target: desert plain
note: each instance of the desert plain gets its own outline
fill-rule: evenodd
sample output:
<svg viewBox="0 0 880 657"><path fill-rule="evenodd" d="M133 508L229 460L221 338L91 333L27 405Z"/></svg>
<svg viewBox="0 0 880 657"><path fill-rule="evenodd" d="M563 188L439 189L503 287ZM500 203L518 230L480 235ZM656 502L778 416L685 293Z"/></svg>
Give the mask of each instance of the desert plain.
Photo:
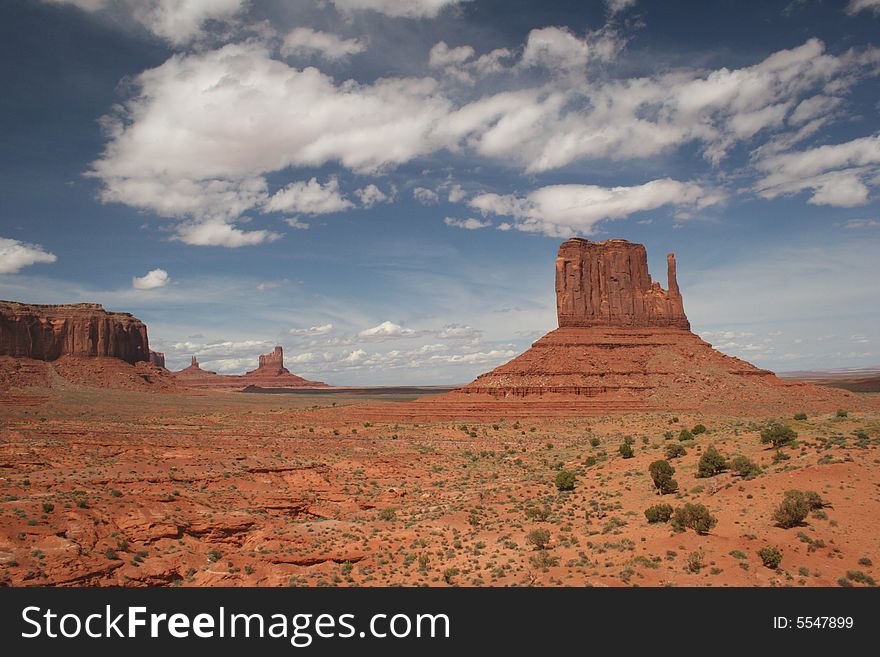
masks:
<svg viewBox="0 0 880 657"><path fill-rule="evenodd" d="M0 403L0 579L10 585L353 586L862 586L880 576L880 413L874 410L817 411L805 406L806 419L777 418L799 434L794 445L777 450L761 443L759 433L770 418L721 414L656 412L532 419L510 416L475 422L358 421L361 405L392 411L408 397L206 392L163 394L62 384L5 396ZM678 505L702 503L718 521L706 536L647 521L644 509L659 503ZM772 517L786 490L816 491L825 503L797 527L780 528ZM729 469L713 477L698 477L697 462L711 444L725 457L746 456L761 468L760 474L744 477ZM659 496L647 469L672 443L683 446L687 454L670 459L680 491ZM770 546L783 553L778 568L764 567L757 550ZM559 491L554 480L562 469L577 475L573 491ZM546 545L536 546L528 536L537 529L548 533ZM681 442L680 432L700 424L707 430ZM625 459L618 449L628 440L635 455Z"/></svg>

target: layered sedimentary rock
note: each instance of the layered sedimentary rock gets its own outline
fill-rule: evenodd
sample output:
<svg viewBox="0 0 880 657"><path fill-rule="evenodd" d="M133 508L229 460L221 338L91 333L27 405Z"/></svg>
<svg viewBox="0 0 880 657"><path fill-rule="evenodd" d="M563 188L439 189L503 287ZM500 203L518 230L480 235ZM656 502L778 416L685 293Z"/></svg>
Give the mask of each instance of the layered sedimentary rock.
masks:
<svg viewBox="0 0 880 657"><path fill-rule="evenodd" d="M675 255L670 253L667 257L668 290L663 290L658 282L652 282L648 272L645 246L622 240L596 242L575 238L562 243L556 262L556 283L558 327L673 327L689 330L690 326L684 312L682 298L677 284Z"/></svg>
<svg viewBox="0 0 880 657"><path fill-rule="evenodd" d="M156 352L151 350L149 353L149 362L154 365L158 367L165 368L165 354L162 352Z"/></svg>
<svg viewBox="0 0 880 657"><path fill-rule="evenodd" d="M63 356L100 356L118 358L128 363L149 362L150 354L146 325L128 313L106 312L100 304L41 305L4 301L0 301L0 355L53 361Z"/></svg>
<svg viewBox="0 0 880 657"><path fill-rule="evenodd" d="M452 393L397 407L397 415L417 419L527 417L631 411L748 408L774 411L811 404L813 408L845 404L851 397L839 391L783 380L740 359L722 354L691 332L676 278L676 262L673 253L667 256L668 290L649 278L645 247L622 240L595 242L572 238L561 245L556 263L556 290L559 327L534 343L528 351Z"/></svg>
<svg viewBox="0 0 880 657"><path fill-rule="evenodd" d="M283 350L281 346L276 346L273 352L259 356L257 369L250 371L243 375L222 375L201 369L196 357L192 356L191 366L173 373L187 385L192 387L233 390L240 390L251 387L256 388L303 388L328 387L326 383L310 381L291 373L283 364Z"/></svg>

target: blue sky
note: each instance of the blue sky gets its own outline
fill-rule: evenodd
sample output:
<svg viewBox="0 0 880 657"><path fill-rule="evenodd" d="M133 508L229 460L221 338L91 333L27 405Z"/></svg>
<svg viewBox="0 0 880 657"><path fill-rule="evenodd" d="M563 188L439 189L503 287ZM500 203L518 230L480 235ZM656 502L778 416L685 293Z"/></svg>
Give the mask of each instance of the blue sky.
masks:
<svg viewBox="0 0 880 657"><path fill-rule="evenodd" d="M652 272L665 286L665 253L675 251L686 311L696 332L722 350L776 371L869 366L880 364L880 308L875 261L880 250L880 0L765 2L411 0L12 0L1 5L0 298L42 303L99 302L147 321L152 348L166 352L169 366L178 369L195 353L208 368L231 373L253 368L257 355L281 343L292 371L335 384L461 384L509 359L556 325L552 265L559 242L571 235L644 242Z"/></svg>

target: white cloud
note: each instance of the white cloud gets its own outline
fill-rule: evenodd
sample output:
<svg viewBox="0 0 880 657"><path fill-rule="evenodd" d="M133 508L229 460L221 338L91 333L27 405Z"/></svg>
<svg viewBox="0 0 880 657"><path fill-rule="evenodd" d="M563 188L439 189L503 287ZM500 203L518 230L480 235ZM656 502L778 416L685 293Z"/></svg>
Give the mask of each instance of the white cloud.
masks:
<svg viewBox="0 0 880 657"><path fill-rule="evenodd" d="M293 328L289 330L290 335L303 336L320 336L328 334L333 330L334 325L331 323L314 326L307 328Z"/></svg>
<svg viewBox="0 0 880 657"><path fill-rule="evenodd" d="M471 199L468 204L483 213L514 217L517 221L514 227L520 230L562 237L578 234L590 234L595 224L603 220L624 218L634 213L671 205L684 209L700 209L719 202L723 199L717 191L706 190L694 182L682 182L666 178L631 187L606 187L572 184L541 187L523 197L490 193L480 194Z"/></svg>
<svg viewBox="0 0 880 657"><path fill-rule="evenodd" d="M795 194L804 190L813 190L808 202L813 204L851 207L868 203L869 189L864 182L880 170L880 134L837 144L820 146L801 151L791 151L759 159L754 166L765 175L755 185L755 190L764 198Z"/></svg>
<svg viewBox="0 0 880 657"><path fill-rule="evenodd" d="M457 65L462 64L474 56L475 52L474 48L468 45L451 48L444 41L440 41L432 47L429 53L429 67L441 69L451 65Z"/></svg>
<svg viewBox="0 0 880 657"><path fill-rule="evenodd" d="M281 53L286 56L297 55L311 55L315 54L329 60L338 60L366 51L366 43L357 39L344 39L335 34L316 30L306 27L298 27L287 34L281 47Z"/></svg>
<svg viewBox="0 0 880 657"><path fill-rule="evenodd" d="M461 201L468 196L467 194L459 184L453 184L449 191L448 198L449 203L457 203Z"/></svg>
<svg viewBox="0 0 880 657"><path fill-rule="evenodd" d="M614 15L637 4L637 0L604 0L609 14Z"/></svg>
<svg viewBox="0 0 880 657"><path fill-rule="evenodd" d="M230 248L255 245L280 239L281 234L265 230L244 231L223 221L207 220L205 221L184 223L178 227L176 235L172 238L187 244L201 246L220 246Z"/></svg>
<svg viewBox="0 0 880 657"><path fill-rule="evenodd" d="M359 200L363 207L369 208L379 203L383 203L392 202L393 192L391 196L381 191L375 184L368 184L368 185L355 191L355 195Z"/></svg>
<svg viewBox="0 0 880 657"><path fill-rule="evenodd" d="M104 10L122 12L128 20L133 20L152 33L176 46L184 45L203 36L206 23L213 21L227 21L234 18L247 4L247 0L42 0L54 4L70 4L88 12Z"/></svg>
<svg viewBox="0 0 880 657"><path fill-rule="evenodd" d="M330 0L337 8L345 12L366 10L373 11L392 17L417 18L435 18L443 9L471 0Z"/></svg>
<svg viewBox="0 0 880 657"><path fill-rule="evenodd" d="M437 337L441 339L478 339L482 336L482 331L467 325L457 324L448 324L443 327L437 333Z"/></svg>
<svg viewBox="0 0 880 657"><path fill-rule="evenodd" d="M871 11L876 14L880 15L880 0L850 0L846 8L846 12L851 15L854 15L862 11Z"/></svg>
<svg viewBox="0 0 880 657"><path fill-rule="evenodd" d="M310 228L310 223L300 221L298 218L294 217L289 217L282 220L290 227L299 230L306 230Z"/></svg>
<svg viewBox="0 0 880 657"><path fill-rule="evenodd" d="M257 290L261 292L273 289L277 289L285 285L289 282L287 278L282 279L277 281L266 281L259 283L256 287Z"/></svg>
<svg viewBox="0 0 880 657"><path fill-rule="evenodd" d="M450 227L455 227L473 230L488 227L492 225L491 221L481 220L474 218L460 219L449 217L446 217L443 222Z"/></svg>
<svg viewBox="0 0 880 657"><path fill-rule="evenodd" d="M140 277L133 277L132 284L135 289L142 290L149 290L164 287L169 283L170 279L168 272L160 268L157 268Z"/></svg>
<svg viewBox="0 0 880 657"><path fill-rule="evenodd" d="M315 177L306 182L300 181L291 183L271 196L263 206L263 212L294 212L312 215L319 215L340 212L355 206L339 192L339 183L336 177L331 176L323 186Z"/></svg>
<svg viewBox="0 0 880 657"><path fill-rule="evenodd" d="M47 251L40 245L24 243L18 240L0 237L0 274L16 274L23 268L39 263L54 263L58 257Z"/></svg>
<svg viewBox="0 0 880 657"><path fill-rule="evenodd" d="M378 325L364 330L359 333L360 337L370 339L409 338L419 335L415 330L402 327L401 325L388 321L384 321Z"/></svg>
<svg viewBox="0 0 880 657"><path fill-rule="evenodd" d="M432 190L422 187L417 187L413 189L413 197L419 202L426 205L438 203L439 199L438 194Z"/></svg>
<svg viewBox="0 0 880 657"><path fill-rule="evenodd" d="M589 47L587 43L579 38L566 28L553 27L530 30L520 63L524 67L543 67L553 72L560 71L576 71L584 68L589 58Z"/></svg>
<svg viewBox="0 0 880 657"><path fill-rule="evenodd" d="M842 225L843 227L850 230L854 230L880 227L880 220L870 219L855 219L846 221Z"/></svg>

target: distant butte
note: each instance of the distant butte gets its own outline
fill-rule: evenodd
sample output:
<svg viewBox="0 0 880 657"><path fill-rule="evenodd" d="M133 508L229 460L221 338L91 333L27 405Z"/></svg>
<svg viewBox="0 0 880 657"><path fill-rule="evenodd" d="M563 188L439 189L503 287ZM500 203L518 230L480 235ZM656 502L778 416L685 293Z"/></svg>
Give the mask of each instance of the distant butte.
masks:
<svg viewBox="0 0 880 657"><path fill-rule="evenodd" d="M283 348L277 345L272 352L259 356L257 369L250 371L243 375L222 375L201 369L196 356L192 356L191 365L173 374L190 387L224 390L241 390L245 388L272 389L307 388L322 388L329 387L326 383L307 380L292 373L283 365Z"/></svg>

